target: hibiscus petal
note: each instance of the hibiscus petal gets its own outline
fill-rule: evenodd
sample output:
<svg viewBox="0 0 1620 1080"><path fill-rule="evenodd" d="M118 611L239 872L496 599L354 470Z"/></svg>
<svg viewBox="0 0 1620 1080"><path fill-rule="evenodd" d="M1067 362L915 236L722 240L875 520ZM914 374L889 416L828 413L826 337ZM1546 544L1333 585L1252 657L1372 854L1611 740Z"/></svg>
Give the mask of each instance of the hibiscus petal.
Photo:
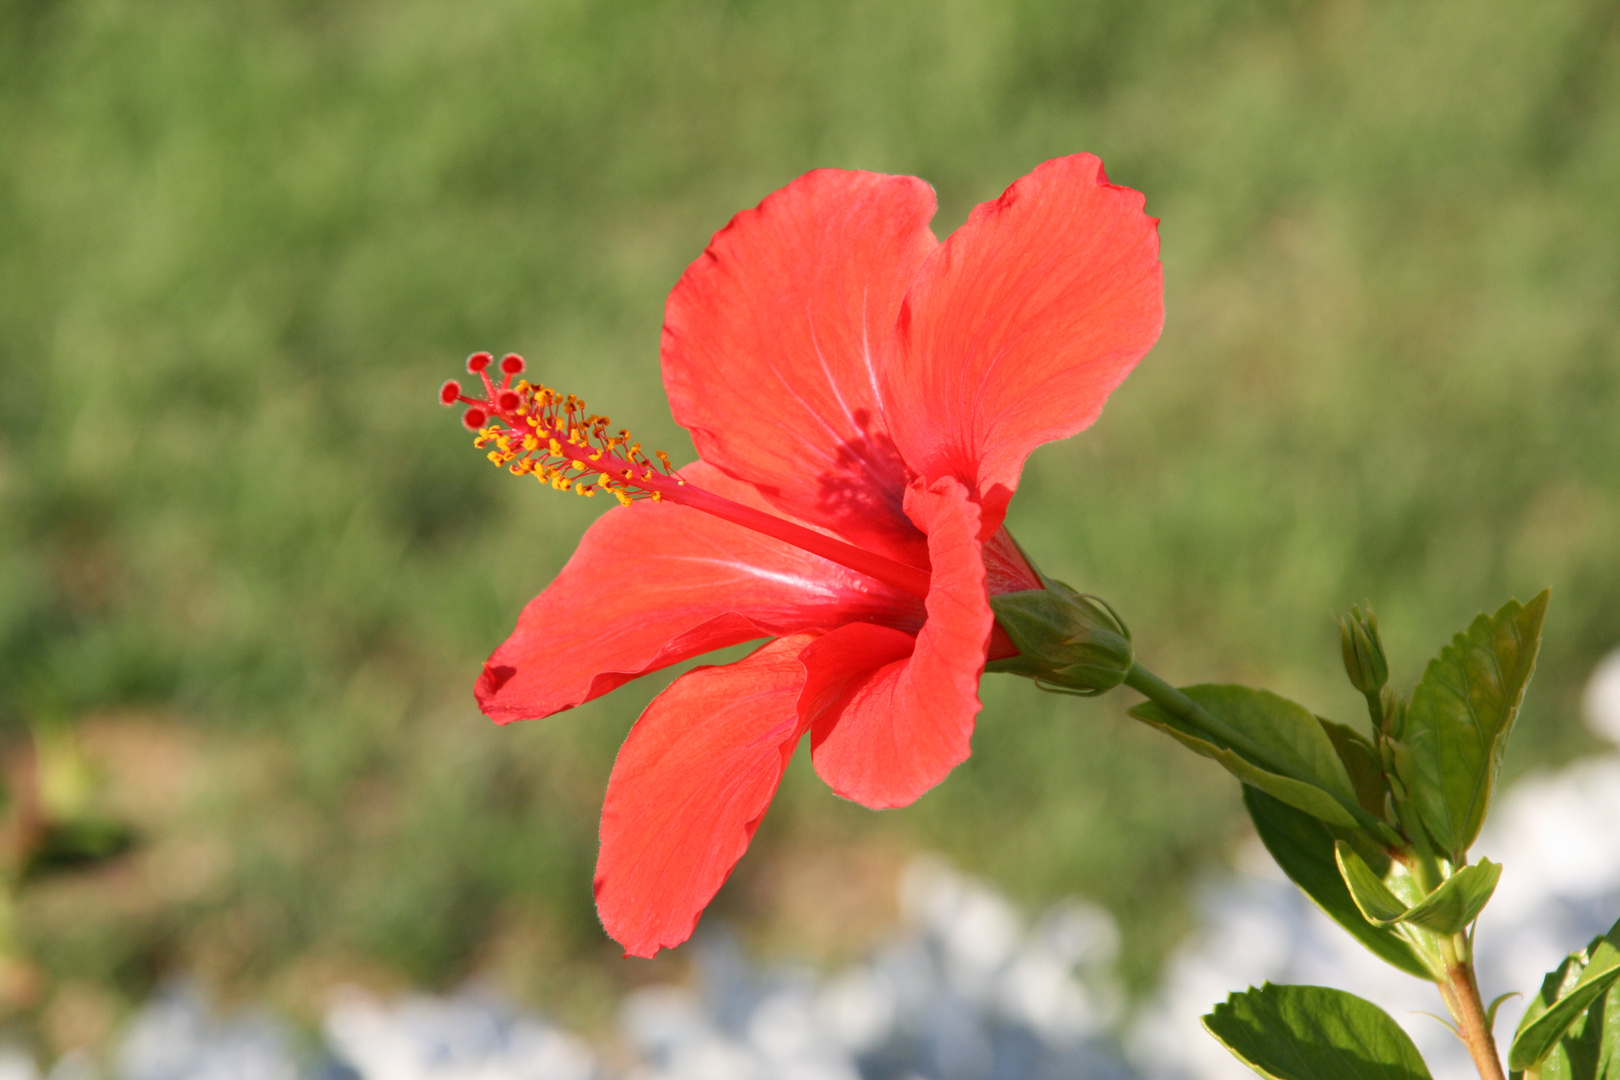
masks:
<svg viewBox="0 0 1620 1080"><path fill-rule="evenodd" d="M766 644L743 660L724 666L696 668L679 678L647 707L621 748L607 785L594 887L599 915L608 934L623 945L629 955L652 957L658 949L676 946L690 937L700 914L730 874L767 809L803 729L796 708L805 673L797 658L811 636L797 635Z"/></svg>
<svg viewBox="0 0 1620 1080"><path fill-rule="evenodd" d="M840 795L875 809L908 805L969 756L974 719L980 707L976 691L993 622L985 587L985 570L979 540L979 512L962 483L948 476L924 488L919 480L907 489L906 512L927 533L933 568L925 624L915 638L892 628L856 622L829 632L807 647L801 657L807 673L800 709L811 722L813 763L818 773Z"/></svg>
<svg viewBox="0 0 1620 1080"><path fill-rule="evenodd" d="M662 348L663 377L675 419L690 430L702 459L756 486L778 508L895 558L914 563L922 542L901 511L907 472L891 441L878 389L878 368L886 362L901 301L915 271L937 242L927 226L936 205L929 185L913 177L824 169L808 173L734 219L680 279L667 301Z"/></svg>
<svg viewBox="0 0 1620 1080"><path fill-rule="evenodd" d="M1157 220L1144 214L1141 193L1109 184L1097 157L1077 155L1047 162L1013 185L996 201L983 204L922 265L900 316L901 355L885 372L884 386L892 432L907 462L928 478L955 474L981 496L986 536L999 526L1027 455L1040 443L1076 434L1096 418L1110 393L1156 341L1163 324L1162 269L1158 259Z"/></svg>
<svg viewBox="0 0 1620 1080"><path fill-rule="evenodd" d="M492 654L475 689L481 709L500 723L545 716L597 697L636 677L717 648L803 630L829 628L856 618L900 626L917 626L922 614L917 599L807 552L701 512L674 504L643 502L607 511L588 531L557 579L524 608L513 635ZM699 462L681 472L696 485L748 505L765 506L753 489Z"/></svg>

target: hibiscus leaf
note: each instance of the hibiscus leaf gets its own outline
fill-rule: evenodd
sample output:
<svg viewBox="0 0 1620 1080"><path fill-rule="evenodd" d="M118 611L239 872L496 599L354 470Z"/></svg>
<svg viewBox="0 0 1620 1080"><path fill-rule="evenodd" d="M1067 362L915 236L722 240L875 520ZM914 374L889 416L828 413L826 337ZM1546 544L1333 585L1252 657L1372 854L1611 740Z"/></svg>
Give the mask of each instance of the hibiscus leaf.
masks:
<svg viewBox="0 0 1620 1080"><path fill-rule="evenodd" d="M1378 750L1364 737L1348 726L1318 717L1319 722L1331 741L1350 777L1361 806L1369 812L1380 817L1384 817L1389 787Z"/></svg>
<svg viewBox="0 0 1620 1080"><path fill-rule="evenodd" d="M1442 936L1459 933L1475 920L1493 893L1501 873L1501 865L1485 860L1459 869L1428 894L1412 904L1405 903L1390 890L1384 881L1349 844L1341 841L1335 845L1335 857L1346 885L1359 910L1373 925L1386 926L1407 922Z"/></svg>
<svg viewBox="0 0 1620 1080"><path fill-rule="evenodd" d="M1408 1035L1377 1005L1344 991L1314 986L1268 984L1232 995L1203 1018L1204 1027L1236 1057L1258 1073L1273 1080L1428 1080L1430 1073Z"/></svg>
<svg viewBox="0 0 1620 1080"><path fill-rule="evenodd" d="M1243 790L1245 804L1260 837L1272 857L1293 882L1324 911L1373 954L1402 971L1422 979L1434 978L1430 965L1426 965L1418 950L1395 930L1370 923L1353 900L1335 860L1334 844L1346 834L1331 829L1317 818L1292 807L1248 784Z"/></svg>
<svg viewBox="0 0 1620 1080"><path fill-rule="evenodd" d="M1571 956L1544 980L1540 991L1527 1008L1509 1051L1509 1067L1515 1070L1533 1069L1542 1063L1579 1022L1591 1023L1590 1013L1620 980L1620 921L1606 935L1593 941L1580 953ZM1620 1028L1620 1017L1609 1017L1605 1008L1599 1019L1599 1029L1604 1031L1598 1044L1608 1043L1606 1058L1620 1057L1620 1029L1610 1035L1605 1029L1612 1025Z"/></svg>
<svg viewBox="0 0 1620 1080"><path fill-rule="evenodd" d="M1351 808L1360 809L1357 792L1331 738L1314 715L1300 705L1269 692L1236 685L1201 685L1182 688L1181 692L1213 716L1264 749L1270 760L1263 765L1248 753L1240 753L1217 734L1200 728L1150 701L1131 708L1130 715L1168 733L1194 751L1216 761L1244 782L1332 825L1354 829L1359 823Z"/></svg>
<svg viewBox="0 0 1620 1080"><path fill-rule="evenodd" d="M1355 904L1367 920L1377 926L1390 926L1398 922L1409 909L1371 868L1361 856L1343 842L1335 842L1335 860L1342 878Z"/></svg>
<svg viewBox="0 0 1620 1080"><path fill-rule="evenodd" d="M1511 600L1493 616L1481 615L1431 662L1413 694L1397 737L1407 747L1401 778L1419 818L1439 848L1458 864L1480 831L1499 772L1511 728L1534 668L1550 592L1545 590L1526 605Z"/></svg>
<svg viewBox="0 0 1620 1080"><path fill-rule="evenodd" d="M1403 920L1442 935L1459 933L1475 921L1492 896L1501 876L1502 866L1484 858L1475 863L1459 868L1447 878L1431 893L1408 911Z"/></svg>
<svg viewBox="0 0 1620 1080"><path fill-rule="evenodd" d="M1540 1065L1540 1080L1620 1080L1620 982L1617 982L1573 1022Z"/></svg>

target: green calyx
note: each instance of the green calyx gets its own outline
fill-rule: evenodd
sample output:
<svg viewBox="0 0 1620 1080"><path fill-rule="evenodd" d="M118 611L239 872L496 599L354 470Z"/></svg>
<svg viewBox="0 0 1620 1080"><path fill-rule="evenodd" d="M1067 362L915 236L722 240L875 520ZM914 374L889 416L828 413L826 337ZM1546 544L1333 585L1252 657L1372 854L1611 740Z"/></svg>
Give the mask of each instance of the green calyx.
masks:
<svg viewBox="0 0 1620 1080"><path fill-rule="evenodd" d="M1078 593L1066 584L1041 576L1046 587L992 596L990 601L998 622L1019 649L1019 656L988 663L985 670L1024 675L1046 688L1086 696L1095 696L1120 685L1135 662L1130 630L1107 603L1095 597Z"/></svg>

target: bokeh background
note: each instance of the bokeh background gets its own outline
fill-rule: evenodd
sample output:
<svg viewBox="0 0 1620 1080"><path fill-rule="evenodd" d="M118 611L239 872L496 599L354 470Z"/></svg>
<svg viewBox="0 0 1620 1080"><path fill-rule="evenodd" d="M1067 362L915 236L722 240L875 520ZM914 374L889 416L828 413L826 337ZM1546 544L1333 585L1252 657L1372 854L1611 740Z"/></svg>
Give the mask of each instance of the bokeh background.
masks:
<svg viewBox="0 0 1620 1080"><path fill-rule="evenodd" d="M469 692L480 665L601 507L514 483L486 465L433 393L473 349L510 350L681 460L691 443L670 421L656 371L662 299L729 216L818 165L917 173L938 189L941 235L1044 158L1091 150L1160 217L1169 314L1163 338L1088 433L1035 454L1009 523L1046 571L1108 597L1133 625L1144 659L1171 679L1256 681L1351 721L1360 703L1341 675L1332 613L1369 598L1379 611L1400 685L1474 612L1554 586L1543 661L1506 766L1510 776L1587 750L1575 705L1584 677L1620 636L1620 11L1604 0L1197 2L592 0L0 0L0 707L7 778L0 981L7 1030L50 1055L97 1044L166 977L185 972L218 995L312 1017L333 984L448 989L472 975L588 1031L627 987L682 975L684 956L625 961L594 922L590 891L597 813L614 750L661 677L550 720L500 729L478 716ZM1144 992L1189 922L1186 882L1229 859L1247 833L1234 782L1123 715L1129 693L1080 702L990 677L972 759L912 808L877 815L837 801L798 760L748 855L712 910L761 954L835 963L893 920L895 874L912 851L933 849L1034 907L1068 893L1094 897L1121 920L1128 986Z"/></svg>

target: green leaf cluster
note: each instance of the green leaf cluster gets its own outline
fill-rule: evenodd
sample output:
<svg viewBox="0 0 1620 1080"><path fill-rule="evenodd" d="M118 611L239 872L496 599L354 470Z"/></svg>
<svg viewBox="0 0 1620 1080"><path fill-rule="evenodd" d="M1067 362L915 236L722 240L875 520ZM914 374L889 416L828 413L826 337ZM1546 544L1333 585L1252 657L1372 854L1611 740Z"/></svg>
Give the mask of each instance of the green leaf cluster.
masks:
<svg viewBox="0 0 1620 1080"><path fill-rule="evenodd" d="M1525 605L1512 600L1492 615L1482 614L1439 653L1406 699L1388 687L1388 665L1371 607L1341 621L1341 649L1347 676L1367 701L1372 738L1267 691L1226 684L1170 688L1153 676L1133 671L1126 682L1150 698L1130 713L1221 765L1243 782L1245 804L1266 848L1294 882L1363 946L1401 971L1436 982L1461 1023L1471 1024L1477 1061L1487 1060L1495 1009L1463 1009L1457 995L1478 997L1471 970L1472 928L1496 889L1503 867L1484 859L1470 865L1467 852L1481 830L1500 772L1505 749L1536 662L1549 596L1545 590ZM1233 996L1204 1019L1208 1030L1247 1065L1274 1079L1428 1076L1409 1040L1377 1006L1333 989L1269 985ZM1613 1003L1620 977L1620 948L1602 938L1552 975L1513 1045L1512 1067L1587 1080L1620 1080L1620 1006Z"/></svg>
<svg viewBox="0 0 1620 1080"><path fill-rule="evenodd" d="M1232 685L1200 685L1156 694L1152 683L1137 676L1131 684L1151 696L1130 713L1226 768L1246 785L1246 803L1262 840L1291 878L1362 942L1401 969L1434 976L1439 937L1461 933L1478 915L1494 889L1501 868L1485 862L1469 867L1465 853L1477 835L1496 783L1507 741L1535 664L1549 594L1544 591L1526 605L1512 600L1493 615L1481 615L1430 663L1408 702L1387 689L1387 664L1373 611L1356 609L1341 623L1343 656L1350 681L1367 697L1373 724L1372 738L1267 691Z"/></svg>
<svg viewBox="0 0 1620 1080"><path fill-rule="evenodd" d="M1357 906L1335 860L1336 845L1347 834L1254 788L1245 786L1243 799L1264 845L1282 870L1329 916L1372 953L1398 969L1419 978L1431 979L1437 958L1421 952L1398 928L1372 924ZM1385 856L1386 872L1396 864Z"/></svg>
<svg viewBox="0 0 1620 1080"><path fill-rule="evenodd" d="M1517 1073L1538 1072L1544 1078L1566 1080L1620 1080L1620 921L1607 934L1592 941L1583 951L1571 955L1545 979L1540 990L1526 1010L1509 1051L1509 1066Z"/></svg>

